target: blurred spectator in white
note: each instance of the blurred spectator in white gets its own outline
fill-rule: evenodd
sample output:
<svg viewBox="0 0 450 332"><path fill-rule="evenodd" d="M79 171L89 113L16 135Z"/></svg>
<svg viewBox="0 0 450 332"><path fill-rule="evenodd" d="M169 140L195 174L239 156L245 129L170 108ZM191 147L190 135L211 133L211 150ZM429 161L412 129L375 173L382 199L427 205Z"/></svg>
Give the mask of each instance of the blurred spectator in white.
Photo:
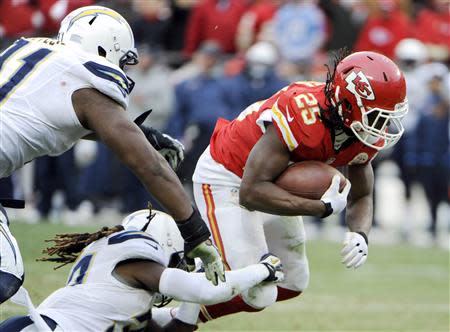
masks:
<svg viewBox="0 0 450 332"><path fill-rule="evenodd" d="M373 51L381 53L391 58L394 58L394 49L398 42L402 39L413 36L413 26L407 14L402 11L398 1L392 0L367 0L366 2L370 10L368 17L360 32L354 47L354 51Z"/></svg>
<svg viewBox="0 0 450 332"><path fill-rule="evenodd" d="M236 43L238 51L244 51L257 41L266 40L270 38L271 22L280 5L283 2L280 0L255 0L251 6L247 10L240 19L236 35Z"/></svg>
<svg viewBox="0 0 450 332"><path fill-rule="evenodd" d="M233 53L236 51L235 42L235 37L238 24L241 17L245 11L247 6L247 1L243 0L200 0L197 5L193 8L190 16L186 30L184 51L185 55L190 56L195 52L202 43L207 40L214 40L219 44L223 52L228 53Z"/></svg>
<svg viewBox="0 0 450 332"><path fill-rule="evenodd" d="M146 44L153 48L163 49L165 46L170 24L171 11L168 2L165 0L148 0L144 1L140 0L134 0L132 4L134 11L138 14L138 18L131 24L136 43L141 45Z"/></svg>
<svg viewBox="0 0 450 332"><path fill-rule="evenodd" d="M161 131L166 128L168 120L172 114L174 101L174 90L172 85L169 81L169 76L172 70L162 62L159 51L144 44L138 48L139 60L138 65L131 67L126 73L134 80L136 84L132 94L130 96L129 112L131 119L134 119L146 111L152 108L152 113L146 120L146 124L151 126Z"/></svg>
<svg viewBox="0 0 450 332"><path fill-rule="evenodd" d="M275 71L275 67L279 60L278 52L275 46L268 42L258 42L249 48L245 54L245 64L242 72L235 76L222 79L220 83L222 90L222 97L221 101L227 110L226 118L231 120L237 117L247 106L252 104L257 101L266 99L288 84L288 82L280 78Z"/></svg>

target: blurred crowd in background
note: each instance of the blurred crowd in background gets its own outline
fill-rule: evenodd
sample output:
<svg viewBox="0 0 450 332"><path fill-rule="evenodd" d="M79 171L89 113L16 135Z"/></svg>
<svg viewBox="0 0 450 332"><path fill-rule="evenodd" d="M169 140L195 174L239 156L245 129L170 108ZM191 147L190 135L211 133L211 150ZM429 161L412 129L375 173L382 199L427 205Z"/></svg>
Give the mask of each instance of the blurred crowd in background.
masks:
<svg viewBox="0 0 450 332"><path fill-rule="evenodd" d="M191 191L191 176L198 158L208 144L217 118L234 119L248 104L267 98L290 82L305 80L324 81L326 73L325 63L329 63L333 51L345 47L352 51L369 50L380 52L395 60L404 72L407 82L410 111L405 120L406 134L394 149L382 153L374 164L377 175L377 166L388 160L395 166L395 174L402 182L401 194L406 202L411 196L411 188L419 184L427 203L427 229L432 237L436 236L439 205L444 205L448 214L450 155L449 151L450 39L450 3L446 0L129 0L100 1L86 0L0 0L0 45L2 49L21 36L55 36L65 15L78 7L96 4L116 9L129 21L134 32L140 63L126 72L137 84L130 98L129 114L132 119L148 109L153 109L146 123L184 142L187 157L177 173L187 189ZM35 210L34 219L64 219L68 222L98 214L107 209L125 213L145 207L151 199L135 177L101 144L83 141L62 156L41 158L10 178L0 180L0 197L24 197ZM448 232L450 216L443 214L444 230Z"/></svg>

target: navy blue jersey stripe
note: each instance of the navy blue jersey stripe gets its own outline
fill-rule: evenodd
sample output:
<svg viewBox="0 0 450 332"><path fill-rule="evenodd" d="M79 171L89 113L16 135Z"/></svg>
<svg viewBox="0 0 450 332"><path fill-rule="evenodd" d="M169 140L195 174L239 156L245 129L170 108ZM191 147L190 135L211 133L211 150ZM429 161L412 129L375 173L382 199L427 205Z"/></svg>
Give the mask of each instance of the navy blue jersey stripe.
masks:
<svg viewBox="0 0 450 332"><path fill-rule="evenodd" d="M127 77L121 72L110 67L103 65L97 63L92 61L87 62L83 64L90 72L99 77L108 80L117 84L122 93L124 97L129 93L129 85Z"/></svg>
<svg viewBox="0 0 450 332"><path fill-rule="evenodd" d="M1 70L4 63L8 58L21 48L29 43L30 42L24 39L18 39L13 45L7 49L1 54L0 55L0 70Z"/></svg>

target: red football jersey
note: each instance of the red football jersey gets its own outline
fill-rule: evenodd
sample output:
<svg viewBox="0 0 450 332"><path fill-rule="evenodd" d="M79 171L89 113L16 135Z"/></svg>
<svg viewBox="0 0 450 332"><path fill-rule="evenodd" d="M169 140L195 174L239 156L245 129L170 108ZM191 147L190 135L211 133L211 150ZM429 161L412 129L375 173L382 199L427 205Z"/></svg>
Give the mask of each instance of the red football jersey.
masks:
<svg viewBox="0 0 450 332"><path fill-rule="evenodd" d="M355 138L350 143L346 142L339 146L342 136L337 135L334 143L330 131L319 118L319 105L325 106L324 83L312 82L296 82L284 88L268 99L251 105L234 120L230 122L224 119L219 119L217 123L210 142L210 149L213 159L241 178L250 151L264 133L264 122L272 122L280 139L291 152L291 161L296 162L307 160L316 160L325 162L335 167L353 164L365 164L375 157L377 150L370 148Z"/></svg>

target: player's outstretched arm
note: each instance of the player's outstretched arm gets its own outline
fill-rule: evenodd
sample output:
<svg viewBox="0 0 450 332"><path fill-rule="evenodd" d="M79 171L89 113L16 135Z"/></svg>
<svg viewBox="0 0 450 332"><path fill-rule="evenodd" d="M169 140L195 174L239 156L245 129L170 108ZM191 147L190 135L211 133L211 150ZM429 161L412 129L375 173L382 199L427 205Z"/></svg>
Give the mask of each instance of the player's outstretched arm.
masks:
<svg viewBox="0 0 450 332"><path fill-rule="evenodd" d="M115 153L117 157L135 173L147 189L167 210L177 222L186 244L185 251L188 256L200 257L204 263L208 279L217 284L219 278L224 281L223 266L219 252L213 246L206 242L210 236L210 232L198 213L193 207L178 178L166 161L149 143L141 130L126 117L123 107L108 97L94 89L82 89L76 91L72 96L72 102L78 118L84 127L91 130Z"/></svg>
<svg viewBox="0 0 450 332"><path fill-rule="evenodd" d="M203 273L189 273L183 270L174 268L167 268L158 263L151 261L144 261L128 262L121 264L114 269L114 276L118 279L132 287L145 289L152 292L158 292L174 299L180 301L204 304L214 304L227 301L235 296L260 283L263 281L276 282L283 280L284 276L282 269L282 265L278 257L269 254L264 256L259 264L254 264L241 269L226 272L226 282L214 286L206 280Z"/></svg>
<svg viewBox="0 0 450 332"><path fill-rule="evenodd" d="M113 100L93 89L82 89L75 92L72 97L73 104L78 117L83 126L93 131L116 155L126 165L136 174L146 187L165 207L176 220L184 220L189 218L192 213L192 209L190 201L183 189L176 175L170 168L164 159L152 148L139 128L127 118L123 108Z"/></svg>
<svg viewBox="0 0 450 332"><path fill-rule="evenodd" d="M282 143L278 137L272 125L269 125L265 133L254 146L248 158L245 168L240 190L240 204L251 210L256 210L278 215L304 215L323 216L326 212L324 203L319 200L312 200L299 197L291 194L285 190L274 184L275 179L288 167L290 155L287 149Z"/></svg>
<svg viewBox="0 0 450 332"><path fill-rule="evenodd" d="M374 176L371 163L364 165L354 165L348 166L348 177L352 184L346 212L346 221L350 231L346 235L344 242L344 246L342 250L342 262L349 268L356 268L360 266L366 261L368 253L368 235L371 228L373 216L373 196Z"/></svg>

